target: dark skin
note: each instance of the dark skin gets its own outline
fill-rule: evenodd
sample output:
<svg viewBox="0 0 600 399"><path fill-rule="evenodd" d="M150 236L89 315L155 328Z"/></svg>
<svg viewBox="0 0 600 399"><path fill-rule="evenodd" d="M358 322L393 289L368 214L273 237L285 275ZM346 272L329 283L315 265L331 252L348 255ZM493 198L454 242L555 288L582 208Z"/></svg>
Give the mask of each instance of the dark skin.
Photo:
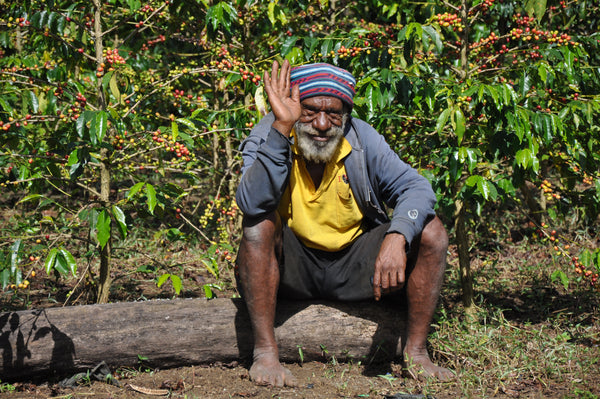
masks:
<svg viewBox="0 0 600 399"><path fill-rule="evenodd" d="M373 293L375 300L380 300L382 295L406 288L408 304L408 324L406 341L403 350L405 366L411 377L436 377L445 381L455 375L449 370L432 364L426 349L426 340L441 288L445 266L447 235L439 219L435 218L426 225L418 243L414 243L417 256L414 268L408 274L407 268L406 240L402 234L390 233L385 236L374 266ZM254 333L254 360L249 373L251 379L259 384L278 386L297 386L297 381L290 371L281 365L274 333L274 323L279 276L279 260L281 256L281 222L277 213L273 212L260 220L244 220L242 241L238 255L240 278ZM265 72L264 83L275 118L273 127L288 138L296 121L309 123L320 133L312 138L321 141L327 139L325 133L333 126L342 126L343 103L340 99L328 96L311 97L300 102L297 85L290 91L290 66L286 60L279 71L279 64L275 61L270 74ZM326 164L306 162L307 168L317 188L320 184Z"/></svg>

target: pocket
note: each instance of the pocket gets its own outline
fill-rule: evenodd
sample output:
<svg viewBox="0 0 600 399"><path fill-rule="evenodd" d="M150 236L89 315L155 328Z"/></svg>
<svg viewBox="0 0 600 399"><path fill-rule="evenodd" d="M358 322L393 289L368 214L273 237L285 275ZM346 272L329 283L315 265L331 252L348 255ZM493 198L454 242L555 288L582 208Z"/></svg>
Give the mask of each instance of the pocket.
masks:
<svg viewBox="0 0 600 399"><path fill-rule="evenodd" d="M349 184L347 176L345 174L341 174L337 176L336 188L338 196L342 202L352 201L352 191Z"/></svg>
<svg viewBox="0 0 600 399"><path fill-rule="evenodd" d="M347 182L346 176L342 176L337 183L337 192L339 203L337 210L338 227L342 230L346 230L360 224L362 220L362 215L359 209L350 186Z"/></svg>

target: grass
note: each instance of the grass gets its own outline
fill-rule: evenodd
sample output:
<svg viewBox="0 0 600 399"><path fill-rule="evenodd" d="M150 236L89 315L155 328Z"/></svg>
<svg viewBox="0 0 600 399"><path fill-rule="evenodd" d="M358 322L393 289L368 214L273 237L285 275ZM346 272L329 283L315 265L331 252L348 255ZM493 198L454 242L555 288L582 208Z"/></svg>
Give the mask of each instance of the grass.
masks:
<svg viewBox="0 0 600 399"><path fill-rule="evenodd" d="M600 394L600 294L585 286L580 286L573 280L568 292L559 283L552 283L549 277L559 264L546 255L546 249L543 243L524 242L505 246L502 252L482 253L475 271L478 304L474 317L466 316L458 298L460 293L455 285L449 284L443 293L442 303L436 319L430 339L433 355L437 362L450 367L458 372L457 380L446 384L446 390L451 386L465 397L488 397L500 394L525 397L532 392L557 392L558 397L598 398ZM428 381L421 388L425 391L440 391L440 382ZM458 279L457 272L458 266L451 262L448 274L448 279Z"/></svg>

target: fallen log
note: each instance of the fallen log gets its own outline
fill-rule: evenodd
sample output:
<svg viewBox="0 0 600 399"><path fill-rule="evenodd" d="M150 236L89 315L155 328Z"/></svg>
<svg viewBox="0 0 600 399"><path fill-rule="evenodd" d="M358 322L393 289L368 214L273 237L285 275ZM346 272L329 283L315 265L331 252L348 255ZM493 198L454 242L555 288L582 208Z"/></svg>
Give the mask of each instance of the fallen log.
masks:
<svg viewBox="0 0 600 399"><path fill-rule="evenodd" d="M103 360L112 368L123 367L143 367L166 368L249 359L251 355L253 338L245 303L239 299L178 299L91 305L0 313L0 349L2 356L0 367L0 380L5 381L38 378L55 378L91 368ZM405 323L405 313L387 303L366 302L344 303L322 302L281 302L277 306L276 332L282 361L323 360L332 356L341 361L351 358L365 362L390 360L400 353L400 345Z"/></svg>

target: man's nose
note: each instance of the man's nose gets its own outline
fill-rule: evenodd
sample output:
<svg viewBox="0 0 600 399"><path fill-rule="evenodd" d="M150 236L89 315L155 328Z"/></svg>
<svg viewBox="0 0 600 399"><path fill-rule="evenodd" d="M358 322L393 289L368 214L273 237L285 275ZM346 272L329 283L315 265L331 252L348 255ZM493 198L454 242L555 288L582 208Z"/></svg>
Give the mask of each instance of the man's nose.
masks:
<svg viewBox="0 0 600 399"><path fill-rule="evenodd" d="M331 124L325 112L319 112L315 118L313 120L313 128L319 131L324 132L330 129L331 128Z"/></svg>

